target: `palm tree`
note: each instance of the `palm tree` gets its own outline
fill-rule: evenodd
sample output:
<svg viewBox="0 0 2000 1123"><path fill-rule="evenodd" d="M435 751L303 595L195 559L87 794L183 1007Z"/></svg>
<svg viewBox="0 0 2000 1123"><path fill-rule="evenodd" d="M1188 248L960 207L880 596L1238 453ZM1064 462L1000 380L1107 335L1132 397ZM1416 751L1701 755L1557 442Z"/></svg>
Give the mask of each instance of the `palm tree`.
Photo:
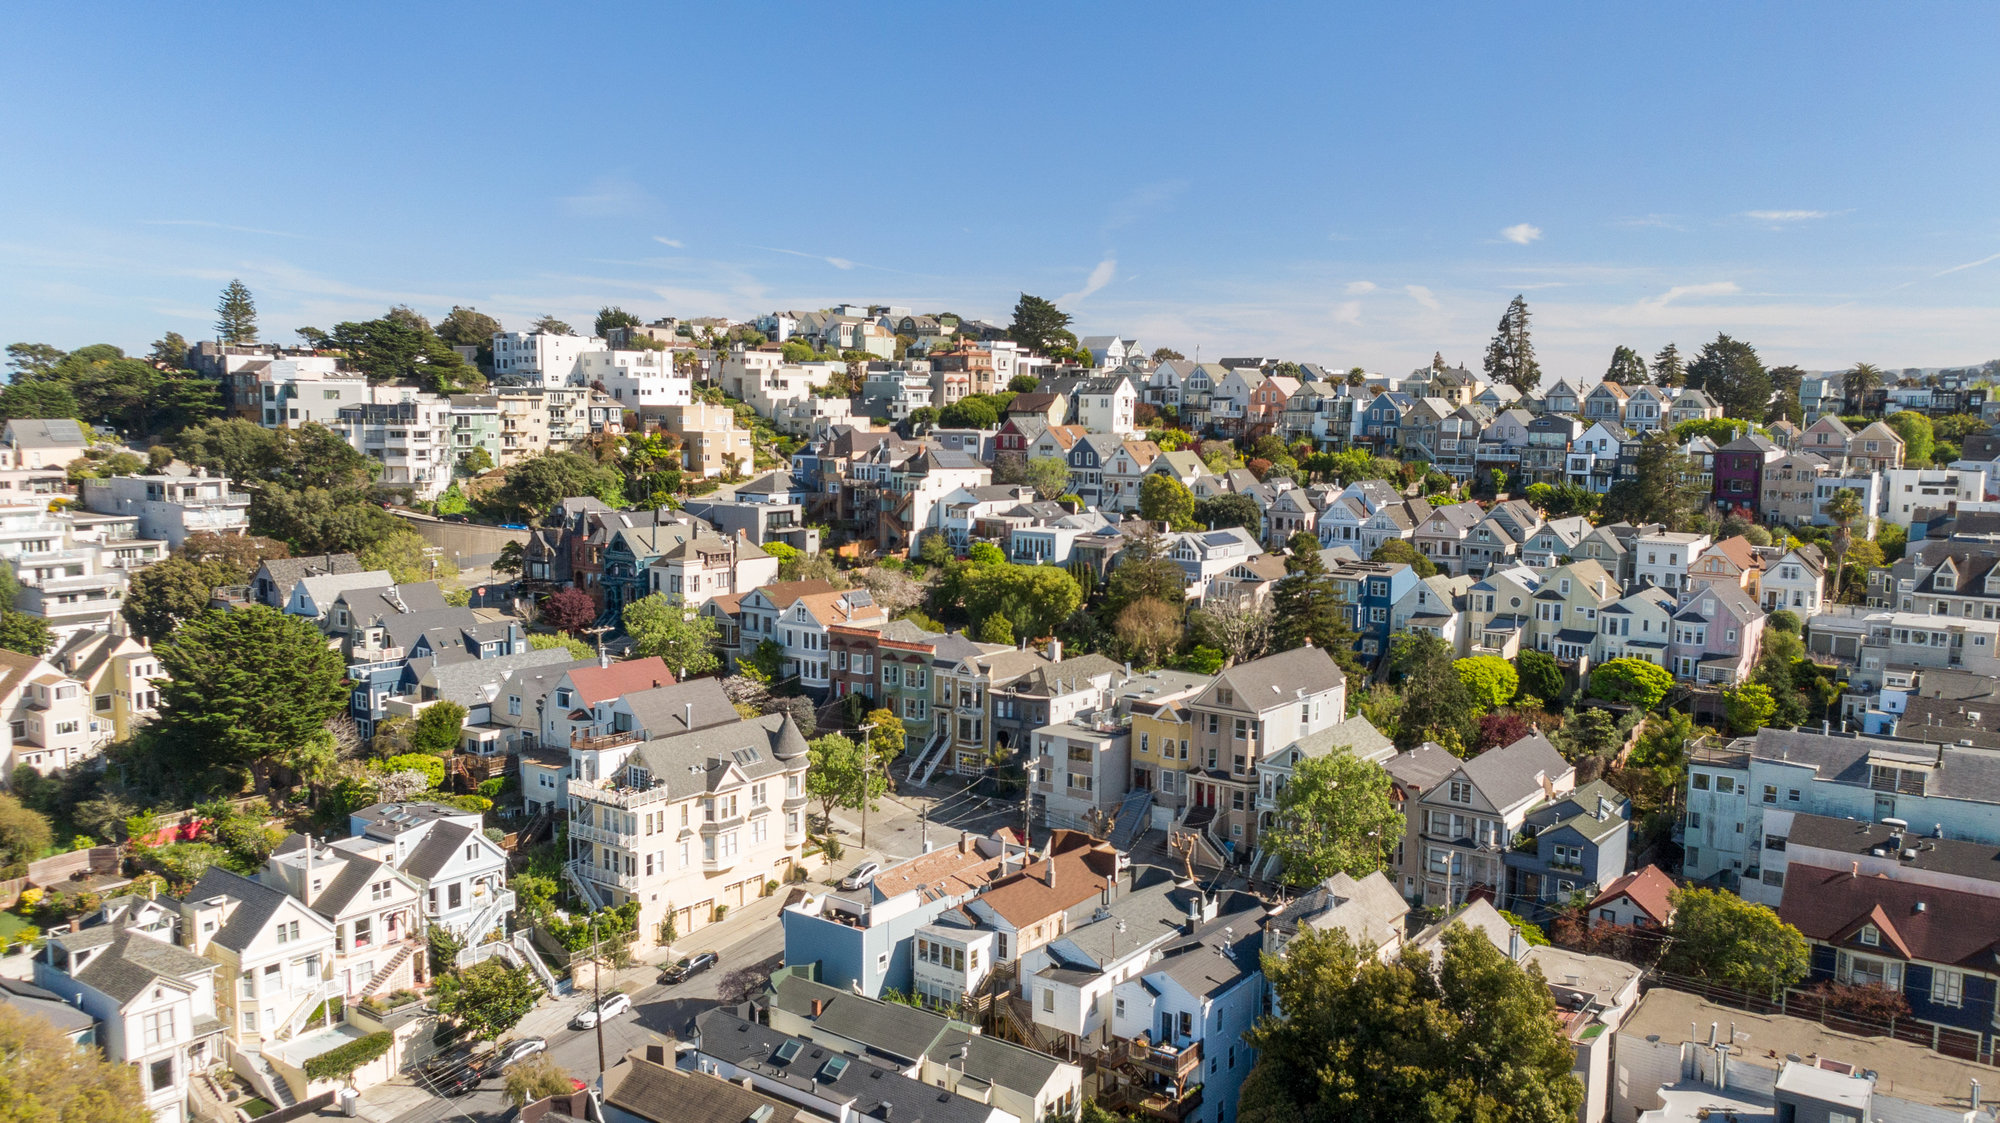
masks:
<svg viewBox="0 0 2000 1123"><path fill-rule="evenodd" d="M1843 373L1844 395L1850 410L1860 410L1863 398L1871 390L1883 384L1884 376L1878 367L1869 363L1859 363Z"/></svg>
<svg viewBox="0 0 2000 1123"><path fill-rule="evenodd" d="M1360 387L1366 383L1366 375L1364 369L1358 366L1351 369L1346 378L1346 384L1350 387Z"/></svg>
<svg viewBox="0 0 2000 1123"><path fill-rule="evenodd" d="M1839 488L1830 498L1826 507L1826 514L1836 523L1832 542L1836 557L1836 567L1832 599L1837 603L1840 599L1845 557L1851 545L1851 523L1863 514L1863 508L1857 493L1851 488Z"/></svg>

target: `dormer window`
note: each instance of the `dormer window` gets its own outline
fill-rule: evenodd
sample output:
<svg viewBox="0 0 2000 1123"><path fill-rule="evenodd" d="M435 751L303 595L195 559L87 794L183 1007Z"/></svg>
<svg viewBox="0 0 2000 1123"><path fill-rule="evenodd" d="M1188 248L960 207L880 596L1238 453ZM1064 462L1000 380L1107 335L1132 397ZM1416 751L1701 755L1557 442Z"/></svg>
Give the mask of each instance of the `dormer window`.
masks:
<svg viewBox="0 0 2000 1123"><path fill-rule="evenodd" d="M1956 591L1958 580L1955 569L1948 560L1936 571L1933 579L1935 588L1939 591Z"/></svg>
<svg viewBox="0 0 2000 1123"><path fill-rule="evenodd" d="M1880 945L1880 934L1878 928L1871 923L1863 926L1857 934L1858 941L1865 946L1876 947Z"/></svg>

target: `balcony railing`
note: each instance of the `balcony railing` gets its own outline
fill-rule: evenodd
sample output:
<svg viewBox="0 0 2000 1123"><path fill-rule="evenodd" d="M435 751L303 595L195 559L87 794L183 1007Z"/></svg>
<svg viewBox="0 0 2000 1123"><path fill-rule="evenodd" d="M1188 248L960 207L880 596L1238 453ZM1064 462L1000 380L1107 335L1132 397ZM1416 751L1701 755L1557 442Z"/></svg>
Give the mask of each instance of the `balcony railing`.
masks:
<svg viewBox="0 0 2000 1123"><path fill-rule="evenodd" d="M610 780L593 781L569 780L567 794L580 799L626 809L666 801L670 798L670 790L665 784L642 790L621 786Z"/></svg>
<svg viewBox="0 0 2000 1123"><path fill-rule="evenodd" d="M1179 1083L1198 1071L1201 1063L1201 1043L1196 1041L1180 1047L1136 1040L1131 1043L1130 1050L1132 1062L1142 1069L1158 1074Z"/></svg>

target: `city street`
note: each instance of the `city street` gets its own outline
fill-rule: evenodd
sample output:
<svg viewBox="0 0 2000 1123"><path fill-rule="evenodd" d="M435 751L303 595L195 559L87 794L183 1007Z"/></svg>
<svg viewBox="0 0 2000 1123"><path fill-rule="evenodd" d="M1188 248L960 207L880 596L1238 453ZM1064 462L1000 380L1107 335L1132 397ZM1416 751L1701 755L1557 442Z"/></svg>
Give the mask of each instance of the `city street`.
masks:
<svg viewBox="0 0 2000 1123"><path fill-rule="evenodd" d="M647 961L640 966L606 974L605 990L624 989L634 996L634 1008L603 1025L603 1058L606 1065L647 1044L669 1044L686 1036L696 1015L721 1004L726 988L742 994L757 987L783 960L783 931L777 920L783 894L746 905L722 922L682 939L671 950L635 945L635 951ZM966 831L983 835L1020 825L1020 804L971 796L963 781L943 776L931 788L884 797L868 820L869 847L861 847L860 815L854 812L836 812L834 825L844 846L843 858L818 873L816 881L835 879L865 859L889 864L921 853L926 832L925 813L936 812L927 827L931 848L955 845ZM469 1094L452 1099L432 1094L420 1075L411 1072L363 1094L360 1114L375 1123L445 1123L452 1120L496 1123L512 1113L497 1075ZM586 986L582 992L542 1001L508 1037L542 1036L549 1041L549 1055L574 1077L594 1082L599 1070L598 1032L568 1028L570 1019L592 1001ZM658 985L659 968L677 956L713 950L722 957L719 966L682 985Z"/></svg>

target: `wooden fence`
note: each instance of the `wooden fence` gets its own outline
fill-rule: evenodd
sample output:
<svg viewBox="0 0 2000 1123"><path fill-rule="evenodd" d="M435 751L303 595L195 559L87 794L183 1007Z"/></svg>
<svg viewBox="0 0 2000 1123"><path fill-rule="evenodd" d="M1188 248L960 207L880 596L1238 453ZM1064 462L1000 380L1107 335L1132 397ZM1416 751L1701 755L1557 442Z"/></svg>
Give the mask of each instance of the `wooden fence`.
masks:
<svg viewBox="0 0 2000 1123"><path fill-rule="evenodd" d="M1781 1014L1816 1022L1836 1031L1862 1036L1884 1037L1924 1047L1954 1058L1992 1065L2000 1065L2000 1054L1981 1052L1981 1034L1928 1023L1913 1018L1875 1019L1832 1008L1823 996L1800 988L1792 988L1774 997L1751 993L1699 979L1657 971L1649 977L1650 983L1697 995L1714 1003L1759 1014Z"/></svg>

